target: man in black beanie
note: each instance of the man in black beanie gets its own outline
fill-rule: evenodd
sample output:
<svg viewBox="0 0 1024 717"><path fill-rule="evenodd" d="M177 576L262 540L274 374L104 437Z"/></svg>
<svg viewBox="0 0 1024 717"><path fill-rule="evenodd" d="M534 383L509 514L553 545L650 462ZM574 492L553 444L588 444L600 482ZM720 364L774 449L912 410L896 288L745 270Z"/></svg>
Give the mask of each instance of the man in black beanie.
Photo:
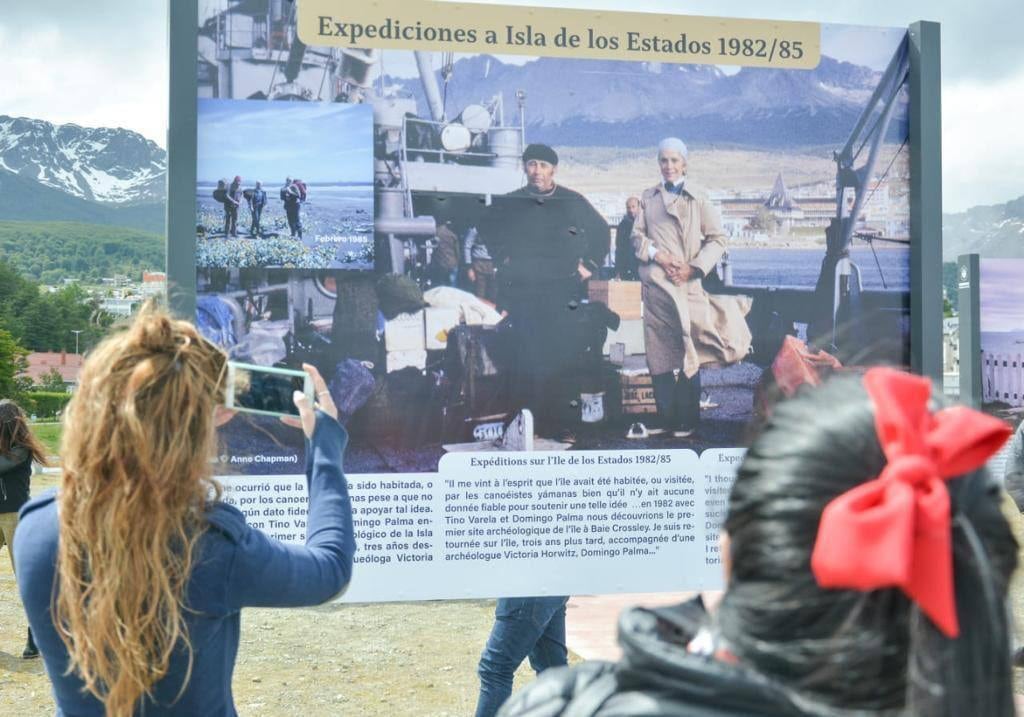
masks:
<svg viewBox="0 0 1024 717"><path fill-rule="evenodd" d="M533 414L537 435L571 441L566 428L577 414L578 391L572 392L574 374L582 339L576 336L582 323L575 317L579 301L585 294L585 282L600 268L609 250L611 234L607 220L579 193L555 183L559 159L555 150L544 144L529 144L522 156L527 186L495 199L478 224L479 237L489 247L497 272L499 309L507 311L515 347L512 393L518 401L518 408L529 408Z"/></svg>

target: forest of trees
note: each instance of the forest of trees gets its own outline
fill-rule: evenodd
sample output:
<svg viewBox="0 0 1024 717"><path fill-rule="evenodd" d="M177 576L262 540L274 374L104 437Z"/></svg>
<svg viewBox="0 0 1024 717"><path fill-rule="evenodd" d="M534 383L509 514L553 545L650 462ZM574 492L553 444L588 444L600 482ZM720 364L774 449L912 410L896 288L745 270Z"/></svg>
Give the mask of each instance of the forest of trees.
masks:
<svg viewBox="0 0 1024 717"><path fill-rule="evenodd" d="M90 298L78 284L70 284L54 292L44 291L40 284L21 275L0 253L0 329L8 333L12 340L27 351L74 351L76 343L72 330L79 330L79 349L83 353L102 337L114 319L98 309L96 300Z"/></svg>
<svg viewBox="0 0 1024 717"><path fill-rule="evenodd" d="M24 277L47 284L56 284L67 278L77 281L98 282L101 278L122 274L138 276L145 270L162 270L165 262L164 237L135 229L71 222L40 222L0 221L0 257Z"/></svg>

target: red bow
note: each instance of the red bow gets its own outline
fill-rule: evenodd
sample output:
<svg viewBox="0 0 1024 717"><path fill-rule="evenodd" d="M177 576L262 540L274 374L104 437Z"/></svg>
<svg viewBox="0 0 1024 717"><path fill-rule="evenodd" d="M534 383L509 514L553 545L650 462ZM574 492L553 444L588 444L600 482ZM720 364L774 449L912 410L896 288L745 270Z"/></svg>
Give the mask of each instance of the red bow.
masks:
<svg viewBox="0 0 1024 717"><path fill-rule="evenodd" d="M959 635L953 580L952 538L949 493L944 481L980 468L1005 442L1012 432L1004 422L966 407L955 407L929 413L930 380L883 367L866 372L863 380L874 406L876 432L887 463L877 478L837 496L824 508L811 561L812 571L821 587L867 591L898 586L948 638Z"/></svg>

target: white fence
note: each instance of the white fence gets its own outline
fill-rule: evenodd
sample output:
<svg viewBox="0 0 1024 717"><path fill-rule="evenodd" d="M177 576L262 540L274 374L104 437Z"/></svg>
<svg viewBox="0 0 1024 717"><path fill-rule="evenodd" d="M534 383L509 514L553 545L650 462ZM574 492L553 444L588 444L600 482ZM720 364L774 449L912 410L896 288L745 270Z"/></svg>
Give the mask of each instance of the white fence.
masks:
<svg viewBox="0 0 1024 717"><path fill-rule="evenodd" d="M982 351L982 399L984 403L999 402L1015 407L1024 406L1024 354L1006 354L986 352Z"/></svg>

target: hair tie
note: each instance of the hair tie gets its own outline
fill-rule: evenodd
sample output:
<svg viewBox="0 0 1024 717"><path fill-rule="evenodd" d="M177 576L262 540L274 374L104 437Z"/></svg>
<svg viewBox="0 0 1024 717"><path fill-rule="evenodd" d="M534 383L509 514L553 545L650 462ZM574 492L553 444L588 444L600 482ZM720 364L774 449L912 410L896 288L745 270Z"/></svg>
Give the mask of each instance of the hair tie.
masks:
<svg viewBox="0 0 1024 717"><path fill-rule="evenodd" d="M1013 432L1003 421L960 405L930 413L931 383L928 379L887 368L873 368L866 372L863 381L875 410L875 429L887 463L878 477L834 498L823 510L810 565L820 587L867 591L899 587L948 638L959 636L953 579L952 531L947 481L983 466L1000 448Z"/></svg>

